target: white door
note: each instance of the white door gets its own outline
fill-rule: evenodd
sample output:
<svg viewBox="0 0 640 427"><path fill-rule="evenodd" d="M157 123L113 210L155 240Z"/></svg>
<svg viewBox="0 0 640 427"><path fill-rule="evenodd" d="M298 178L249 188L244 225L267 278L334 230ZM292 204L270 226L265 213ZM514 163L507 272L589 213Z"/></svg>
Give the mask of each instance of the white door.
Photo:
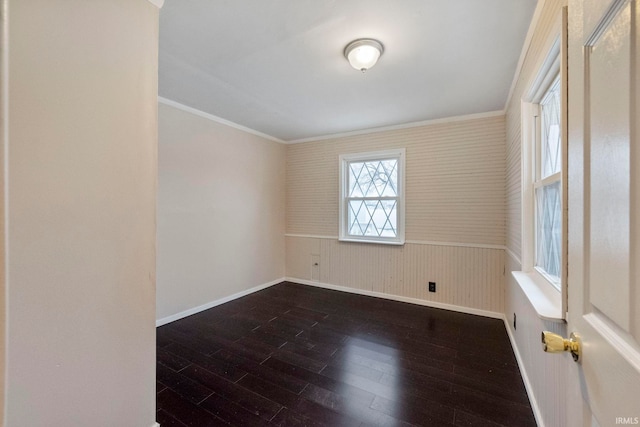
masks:
<svg viewBox="0 0 640 427"><path fill-rule="evenodd" d="M586 414L590 411L599 426L631 425L640 424L640 117L640 62L637 52L640 48L638 0L569 0L569 58L568 97L569 125L568 207L569 211L568 280L568 330L578 332L582 338L582 359L577 371Z"/></svg>

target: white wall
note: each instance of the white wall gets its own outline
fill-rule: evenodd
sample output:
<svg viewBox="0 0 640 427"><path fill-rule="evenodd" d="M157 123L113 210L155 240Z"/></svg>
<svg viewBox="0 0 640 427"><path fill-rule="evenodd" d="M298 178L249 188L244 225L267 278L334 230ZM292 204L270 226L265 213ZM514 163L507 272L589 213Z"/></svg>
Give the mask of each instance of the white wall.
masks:
<svg viewBox="0 0 640 427"><path fill-rule="evenodd" d="M162 319L284 277L285 169L285 146L266 139L168 105L159 104L159 149L157 318Z"/></svg>
<svg viewBox="0 0 640 427"><path fill-rule="evenodd" d="M83 0L49 1L9 0L9 110L7 222L7 250L8 304L6 422L7 427L130 426L152 427L155 417L155 334L154 321L155 267L155 217L156 185L158 9L146 0L87 1Z"/></svg>
<svg viewBox="0 0 640 427"><path fill-rule="evenodd" d="M316 282L367 291L492 312L503 313L504 289L503 285L505 212L505 117L499 113L485 116L396 130L296 144L287 146L287 276L294 279L312 280L312 256L317 255L319 260ZM338 158L341 154L389 149L406 147L406 244L401 247L338 242ZM428 281L437 281L437 293L428 293Z"/></svg>

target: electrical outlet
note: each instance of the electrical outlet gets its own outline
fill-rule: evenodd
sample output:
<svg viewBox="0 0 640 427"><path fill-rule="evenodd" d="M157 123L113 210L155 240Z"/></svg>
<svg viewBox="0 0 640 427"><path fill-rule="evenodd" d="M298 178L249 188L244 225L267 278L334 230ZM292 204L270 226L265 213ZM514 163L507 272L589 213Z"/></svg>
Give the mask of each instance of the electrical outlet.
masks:
<svg viewBox="0 0 640 427"><path fill-rule="evenodd" d="M428 288L429 292L436 292L436 282L429 282L428 284Z"/></svg>
<svg viewBox="0 0 640 427"><path fill-rule="evenodd" d="M514 329L517 329L516 322L517 318L516 317L516 313L513 313L513 325Z"/></svg>

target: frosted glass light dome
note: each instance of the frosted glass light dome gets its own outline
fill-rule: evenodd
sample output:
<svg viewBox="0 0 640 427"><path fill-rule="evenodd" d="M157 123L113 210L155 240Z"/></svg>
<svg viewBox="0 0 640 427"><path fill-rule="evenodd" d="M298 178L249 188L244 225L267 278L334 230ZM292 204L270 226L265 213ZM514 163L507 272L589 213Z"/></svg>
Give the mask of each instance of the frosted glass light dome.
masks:
<svg viewBox="0 0 640 427"><path fill-rule="evenodd" d="M379 41L372 39L357 39L348 44L344 50L344 54L352 67L357 70L364 72L375 65L382 54L384 50L383 46Z"/></svg>

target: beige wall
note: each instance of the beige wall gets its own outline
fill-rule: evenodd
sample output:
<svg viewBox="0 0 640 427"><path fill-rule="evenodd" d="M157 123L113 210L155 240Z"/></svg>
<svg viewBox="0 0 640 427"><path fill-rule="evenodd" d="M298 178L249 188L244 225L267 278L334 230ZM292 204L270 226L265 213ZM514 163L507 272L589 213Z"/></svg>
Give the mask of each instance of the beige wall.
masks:
<svg viewBox="0 0 640 427"><path fill-rule="evenodd" d="M521 270L521 215L521 99L548 53L552 42L560 32L561 8L568 2L547 0L541 3L542 8L532 36L530 46L525 46L526 55L506 113L507 144L506 151L506 203L507 207L506 224L507 265L505 307L505 314L510 332L514 338L517 351L520 357L522 374L529 379L532 402L537 408L539 426L573 425L568 421L567 403L567 393L575 393L574 384L568 384L566 373L573 361L564 355L553 357L543 353L540 348L540 334L542 330L550 330L567 337L566 325L541 320L510 273ZM517 330L512 326L513 313L517 314Z"/></svg>
<svg viewBox="0 0 640 427"><path fill-rule="evenodd" d="M159 113L158 269L157 318L162 319L284 277L285 167L285 149L284 145L160 103Z"/></svg>
<svg viewBox="0 0 640 427"><path fill-rule="evenodd" d="M491 116L298 144L287 146L287 276L334 285L404 297L501 313L503 309L505 143L505 124L503 115ZM346 153L371 151L398 147L406 148L406 244L402 247L338 242L338 155ZM427 292L427 281L436 281L439 290L434 294ZM316 278L312 272L312 256L318 256L319 264Z"/></svg>
<svg viewBox="0 0 640 427"><path fill-rule="evenodd" d="M146 0L114 0L101 2L70 0L62 2L10 0L9 60L8 217L7 251L8 305L6 423L7 427L128 426L152 427L155 417L155 340L154 317L155 271L155 212L157 164L157 77L158 9Z"/></svg>
<svg viewBox="0 0 640 427"><path fill-rule="evenodd" d="M504 245L504 143L505 139L504 116L497 115L492 117L443 123L404 129L290 145L287 148L287 234L338 236L338 155L343 154L406 147L406 240Z"/></svg>
<svg viewBox="0 0 640 427"><path fill-rule="evenodd" d="M517 77L516 84L506 112L506 131L507 137L506 160L506 204L507 208L506 223L506 247L519 258L521 257L521 239L522 217L521 202L521 102L524 94L550 49L551 43L560 32L560 17L562 6L566 6L567 0L540 0L543 7L529 46L524 48L527 50L520 74Z"/></svg>
<svg viewBox="0 0 640 427"><path fill-rule="evenodd" d="M8 115L6 109L6 104L8 100L8 96L5 85L7 75L6 65L8 40L7 35L8 30L6 8L7 1L4 0L0 2L0 86L0 120L0 237L0 354L0 426L3 426L5 403L5 385L6 331L6 292L5 237L5 209L6 205L5 196L5 149L8 143L6 134Z"/></svg>

